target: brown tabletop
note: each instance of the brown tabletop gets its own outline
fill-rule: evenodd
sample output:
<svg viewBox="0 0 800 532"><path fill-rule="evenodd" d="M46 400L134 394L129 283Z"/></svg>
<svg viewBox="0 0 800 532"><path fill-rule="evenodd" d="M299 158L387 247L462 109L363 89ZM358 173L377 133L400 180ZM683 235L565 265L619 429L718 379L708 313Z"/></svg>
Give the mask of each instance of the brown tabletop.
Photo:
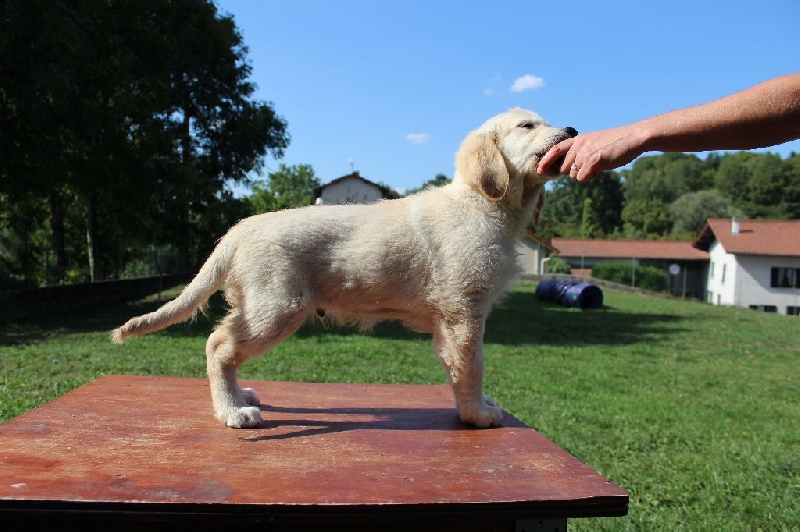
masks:
<svg viewBox="0 0 800 532"><path fill-rule="evenodd" d="M106 375L57 399L0 425L0 523L29 524L34 521L73 522L173 523L179 521L240 523L255 522L296 529L303 526L359 524L379 526L413 524L419 531L424 523L460 523L463 529L506 529L519 520L626 515L628 507L627 493L508 413L503 428L478 430L458 422L450 387L442 385L317 384L286 382L242 381L259 393L264 424L259 429L231 429L214 420L206 379Z"/></svg>

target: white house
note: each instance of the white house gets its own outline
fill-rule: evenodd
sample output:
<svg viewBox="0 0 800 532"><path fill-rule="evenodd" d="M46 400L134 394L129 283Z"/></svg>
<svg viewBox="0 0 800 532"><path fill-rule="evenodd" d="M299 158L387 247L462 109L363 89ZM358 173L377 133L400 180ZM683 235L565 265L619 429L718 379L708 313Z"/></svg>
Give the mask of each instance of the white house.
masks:
<svg viewBox="0 0 800 532"><path fill-rule="evenodd" d="M733 219L709 219L693 245L710 253L706 287L706 300L711 304L744 307L783 314L800 315L800 220L741 220Z"/></svg>
<svg viewBox="0 0 800 532"><path fill-rule="evenodd" d="M314 203L318 205L341 204L363 204L372 203L384 199L393 199L399 196L396 192L385 186L363 179L357 171L339 178L327 184L314 187Z"/></svg>
<svg viewBox="0 0 800 532"><path fill-rule="evenodd" d="M530 231L526 231L517 244L517 250L519 254L519 262L522 267L522 274L543 274L546 270L546 261L549 254L556 250L545 240L537 236Z"/></svg>

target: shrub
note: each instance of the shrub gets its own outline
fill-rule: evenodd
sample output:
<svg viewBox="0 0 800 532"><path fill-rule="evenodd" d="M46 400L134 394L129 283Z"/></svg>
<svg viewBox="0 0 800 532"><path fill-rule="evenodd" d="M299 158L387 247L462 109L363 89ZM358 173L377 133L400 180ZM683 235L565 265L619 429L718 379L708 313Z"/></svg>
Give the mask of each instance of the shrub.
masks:
<svg viewBox="0 0 800 532"><path fill-rule="evenodd" d="M659 268L653 266L641 265L637 265L635 271L634 282L634 286L638 288L654 291L664 291L668 290L668 282L666 272ZM631 285L632 275L632 262L609 262L596 265L592 267L592 277L626 285Z"/></svg>
<svg viewBox="0 0 800 532"><path fill-rule="evenodd" d="M563 258L557 257L551 257L548 266L548 273L555 274L571 274L571 268L569 264Z"/></svg>

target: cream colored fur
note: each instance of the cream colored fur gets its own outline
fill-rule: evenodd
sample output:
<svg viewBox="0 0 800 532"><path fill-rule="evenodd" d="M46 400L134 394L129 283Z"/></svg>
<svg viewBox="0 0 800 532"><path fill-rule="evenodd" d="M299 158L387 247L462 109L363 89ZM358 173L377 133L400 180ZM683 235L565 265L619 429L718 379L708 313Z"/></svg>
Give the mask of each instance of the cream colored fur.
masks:
<svg viewBox="0 0 800 532"><path fill-rule="evenodd" d="M131 336L157 331L193 316L216 290L223 286L230 310L210 336L206 346L207 368L215 416L226 425L241 428L261 425L260 402L253 390L239 388L236 371L250 358L261 355L295 332L310 317L320 313L343 322L355 321L366 327L381 319L398 319L417 331L432 333L434 349L452 386L460 419L481 428L502 423L502 411L482 392L484 324L491 308L518 270L515 243L532 214L536 220L544 202L544 182L553 176L538 176L535 171L538 160L552 145L575 132L548 126L537 114L517 108L492 118L466 137L458 151L453 183L406 197L368 205L312 206L253 216L238 223L222 239L194 279L179 296L152 313L133 318L112 332L112 341L119 343Z"/></svg>

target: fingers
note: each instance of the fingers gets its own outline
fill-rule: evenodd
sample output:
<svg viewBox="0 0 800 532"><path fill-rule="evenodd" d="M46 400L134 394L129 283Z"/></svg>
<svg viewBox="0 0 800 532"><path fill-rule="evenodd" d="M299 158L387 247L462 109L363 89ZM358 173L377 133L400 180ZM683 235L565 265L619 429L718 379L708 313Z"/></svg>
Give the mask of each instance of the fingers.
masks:
<svg viewBox="0 0 800 532"><path fill-rule="evenodd" d="M591 156L590 145L587 145L586 135L579 135L572 138L566 139L554 145L541 159L537 167L537 172L541 175L547 172L553 164L562 159L559 172L579 181L591 180L594 176L602 170L599 159Z"/></svg>
<svg viewBox="0 0 800 532"><path fill-rule="evenodd" d="M537 167L537 173L541 175L546 173L554 163L568 152L572 145L573 139L571 138L560 142L550 148L550 149L541 159ZM565 175L568 171L568 164L566 167L563 163L559 171Z"/></svg>
<svg viewBox="0 0 800 532"><path fill-rule="evenodd" d="M571 158L567 157L573 162L565 161L565 165L569 163L568 174L571 178L581 182L591 180L597 172L595 167L592 163L588 161L584 164L578 163L575 156L571 157ZM568 172L562 172L566 174Z"/></svg>
<svg viewBox="0 0 800 532"><path fill-rule="evenodd" d="M559 171L561 174L568 175L572 178L581 181L591 179L592 175L591 168L582 168L581 163L576 161L579 149L575 146L575 142L580 136L572 138L566 139L554 145L541 159L537 167L537 173L541 175L545 173L558 161L563 158Z"/></svg>
<svg viewBox="0 0 800 532"><path fill-rule="evenodd" d="M586 165L578 170L577 174L576 174L574 178L580 182L587 181L591 180L594 176L594 174L589 167L589 165Z"/></svg>
<svg viewBox="0 0 800 532"><path fill-rule="evenodd" d="M589 156L588 157L586 142L579 142L586 139L579 136L569 140L571 140L570 148L565 155L562 167L562 173L569 175L570 177L579 181L583 181L590 180L596 172Z"/></svg>
<svg viewBox="0 0 800 532"><path fill-rule="evenodd" d="M600 171L590 152L586 142L580 142L587 140L579 135L569 140L569 147L565 154L561 169L561 173L579 181L585 181L590 180Z"/></svg>
<svg viewBox="0 0 800 532"><path fill-rule="evenodd" d="M576 143L577 137L568 139L557 144L550 149L540 163L539 167L545 170L559 158L563 156L563 160L559 171L561 174L568 175L572 178L581 181L589 180L593 177L592 164L585 165L578 161L578 156L581 150Z"/></svg>

